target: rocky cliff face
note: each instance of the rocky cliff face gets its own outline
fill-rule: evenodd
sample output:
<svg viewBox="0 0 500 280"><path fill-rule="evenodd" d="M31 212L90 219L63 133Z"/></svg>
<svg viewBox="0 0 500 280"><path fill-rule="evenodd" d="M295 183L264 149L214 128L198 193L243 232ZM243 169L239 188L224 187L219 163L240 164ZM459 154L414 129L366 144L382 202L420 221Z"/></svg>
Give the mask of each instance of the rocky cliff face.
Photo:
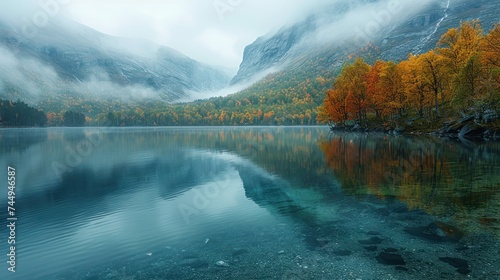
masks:
<svg viewBox="0 0 500 280"><path fill-rule="evenodd" d="M448 29L459 27L461 21L479 20L485 30L489 30L500 20L497 15L500 11L500 2L496 1L489 1L481 0L477 1L457 0L443 0L434 2L413 17L394 27L385 34L385 36L377 38L376 45L381 49L382 58L387 59L405 59L409 52L416 53L426 52L435 47L440 38Z"/></svg>
<svg viewBox="0 0 500 280"><path fill-rule="evenodd" d="M209 91L221 89L229 83L230 77L214 67L200 63L170 48L147 42L109 36L77 23L68 21L54 22L40 30L36 37L27 39L17 30L0 22L0 56L9 57L15 69L9 69L9 64L0 65L0 86L7 86L10 90L3 89L3 95L16 91L22 100L31 95L30 89L22 86L18 81L24 81L41 91L49 91L53 93L60 91L75 91L83 95L88 91L99 91L99 84L106 84L104 95L119 95L128 88L134 88L136 92L155 92L161 100L173 101L187 96L189 91ZM91 83L98 86L87 88ZM14 96L4 96L0 97L16 98ZM52 75L46 76L53 71Z"/></svg>
<svg viewBox="0 0 500 280"><path fill-rule="evenodd" d="M296 45L308 34L312 32L316 29L316 24L313 18L308 18L305 22L291 26L291 27L282 29L276 34L270 38L260 37L252 44L245 48L242 62L239 70L236 76L231 80L231 84L236 84L241 81L248 80L255 74L268 69L283 62L287 55L295 45Z"/></svg>
<svg viewBox="0 0 500 280"><path fill-rule="evenodd" d="M343 64L338 60L347 60L334 54L340 46L345 53L354 53L367 44L371 43L376 46L379 52L379 58L390 60L398 60L406 58L410 52L416 53L425 52L434 48L441 35L449 29L460 25L460 21L479 19L482 23L484 28L488 30L499 21L500 5L499 1L490 1L444 0L428 1L414 12L410 11L401 11L406 17L396 19L399 14L392 14L392 20L377 17L377 13L384 13L379 9L363 10L363 5L375 5L383 0L373 1L352 1L344 5L337 4L329 7L309 17L304 21L283 29L278 32L273 36L258 39L252 44L246 47L243 60L236 76L232 79L232 83L236 83L246 80L262 71L276 66L293 67L301 64L297 61L305 61L318 54L332 59L324 59L329 65L319 65L330 69L334 63L338 66ZM348 25L349 21L341 22L354 9L359 9L360 13L368 17L362 25L354 26ZM335 26L330 32L319 33L324 25ZM369 33L371 24L380 25L376 33ZM343 33L347 35L335 37L333 34L330 41L327 37L331 34ZM323 37L323 44L317 44L317 37ZM335 22L340 23L336 27Z"/></svg>

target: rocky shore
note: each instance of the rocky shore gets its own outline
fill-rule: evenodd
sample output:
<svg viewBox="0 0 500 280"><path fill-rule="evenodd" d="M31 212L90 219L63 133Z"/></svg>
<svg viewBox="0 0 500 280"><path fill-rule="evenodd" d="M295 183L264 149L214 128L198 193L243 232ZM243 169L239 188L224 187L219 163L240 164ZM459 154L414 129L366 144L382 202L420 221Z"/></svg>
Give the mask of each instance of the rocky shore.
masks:
<svg viewBox="0 0 500 280"><path fill-rule="evenodd" d="M442 137L457 139L463 139L471 141L500 141L500 127L497 127L481 123L475 116L468 116L457 120L444 122L439 129L412 129L411 126L407 127L363 127L359 124L351 125L344 125L338 126L329 124L331 132L343 132L366 133L382 133L390 135L432 135Z"/></svg>
<svg viewBox="0 0 500 280"><path fill-rule="evenodd" d="M500 128L486 125L482 124L473 116L469 116L456 121L445 122L442 128L432 134L445 137L462 138L476 140L500 140Z"/></svg>

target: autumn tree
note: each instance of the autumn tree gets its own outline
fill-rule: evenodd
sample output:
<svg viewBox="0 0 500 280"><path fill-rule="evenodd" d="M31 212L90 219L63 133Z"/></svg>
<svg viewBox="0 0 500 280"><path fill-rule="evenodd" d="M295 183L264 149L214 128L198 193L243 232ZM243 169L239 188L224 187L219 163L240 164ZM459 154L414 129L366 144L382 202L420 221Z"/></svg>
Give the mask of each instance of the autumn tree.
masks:
<svg viewBox="0 0 500 280"><path fill-rule="evenodd" d="M347 91L337 88L327 90L325 99L323 105L319 109L318 121L323 122L339 124L343 125L348 119L348 112L346 104Z"/></svg>
<svg viewBox="0 0 500 280"><path fill-rule="evenodd" d="M346 101L347 109L355 118L360 125L367 124L367 119L368 97L366 83L366 77L370 70L370 66L362 59L358 57L353 64L344 67L340 75L343 78L338 81L338 87L343 88L347 93Z"/></svg>
<svg viewBox="0 0 500 280"><path fill-rule="evenodd" d="M488 64L496 67L500 67L500 23L498 23L489 33L488 35L484 37L479 46L479 47L483 54L483 64Z"/></svg>
<svg viewBox="0 0 500 280"><path fill-rule="evenodd" d="M484 77L483 82L485 89L486 96L485 100L488 108L494 110L498 110L500 107L500 23L495 25L488 35L484 37L479 46L482 56L481 55L484 74L483 72Z"/></svg>
<svg viewBox="0 0 500 280"><path fill-rule="evenodd" d="M366 75L366 88L369 101L370 108L375 114L377 118L382 118L385 107L386 109L385 94L385 89L381 82L382 69L385 67L387 63L381 60L377 60Z"/></svg>
<svg viewBox="0 0 500 280"><path fill-rule="evenodd" d="M393 116L397 113L401 118L404 112L405 106L406 97L403 86L402 81L402 71L400 66L394 62L387 62L381 70L380 77L380 87L384 89L385 94L382 98L383 102L386 104L384 112L384 115L389 115Z"/></svg>
<svg viewBox="0 0 500 280"><path fill-rule="evenodd" d="M426 100L428 89L428 85L424 77L422 72L424 61L422 58L422 56L410 55L408 60L400 62L400 67L402 70L402 79L407 98L407 102L409 106L414 107L415 103L417 106L418 116L423 119L424 115L424 110L426 106Z"/></svg>
<svg viewBox="0 0 500 280"><path fill-rule="evenodd" d="M61 125L62 121L62 115L54 112L50 112L46 114L47 118L47 122L48 126L57 126Z"/></svg>
<svg viewBox="0 0 500 280"><path fill-rule="evenodd" d="M470 57L466 64L459 73L457 81L455 99L456 107L463 112L467 113L470 111L474 112L479 111L484 111L484 103L483 101L487 91L484 85L483 80L484 74L481 59L479 59L479 55L475 55Z"/></svg>
<svg viewBox="0 0 500 280"><path fill-rule="evenodd" d="M460 27L448 30L440 39L436 49L420 55L410 54L407 59L397 63L377 60L371 67L360 58L356 59L354 63L344 66L331 89L327 91L325 99L320 111L320 119L342 123L353 118L362 125L367 124L367 113L373 113L377 120L386 121L388 116L394 125L400 125L404 119L415 116L421 119L426 118L430 122L443 117L447 117L449 112L482 115L486 113L496 115L500 104L500 24L497 24L485 37L479 21L462 22Z"/></svg>
<svg viewBox="0 0 500 280"><path fill-rule="evenodd" d="M424 82L429 88L433 94L434 100L434 104L437 117L441 117L440 110L440 96L442 101L444 98L443 93L446 86L448 73L442 56L438 55L435 51L432 50L420 56L419 65L416 67L421 67L419 73L422 77Z"/></svg>
<svg viewBox="0 0 500 280"><path fill-rule="evenodd" d="M450 29L439 39L437 52L442 56L444 62L449 68L457 77L461 70L468 62L472 56L476 55L479 49L479 45L483 36L483 31L479 22L480 21L475 20L470 22L462 22L459 28L454 28Z"/></svg>

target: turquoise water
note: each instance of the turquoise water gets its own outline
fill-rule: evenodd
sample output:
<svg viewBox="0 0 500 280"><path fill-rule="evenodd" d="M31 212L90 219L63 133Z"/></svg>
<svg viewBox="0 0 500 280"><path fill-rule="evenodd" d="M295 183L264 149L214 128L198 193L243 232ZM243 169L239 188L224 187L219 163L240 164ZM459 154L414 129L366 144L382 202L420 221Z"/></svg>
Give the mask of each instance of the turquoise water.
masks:
<svg viewBox="0 0 500 280"><path fill-rule="evenodd" d="M7 262L9 230L5 227L0 231L4 258L0 279L424 279L499 279L500 197L500 144L463 142L423 137L400 137L372 134L330 134L326 127L266 127L262 128L146 128L0 129L0 178L7 183L7 165L16 168L16 273L9 272ZM7 223L7 186L0 193L0 218Z"/></svg>

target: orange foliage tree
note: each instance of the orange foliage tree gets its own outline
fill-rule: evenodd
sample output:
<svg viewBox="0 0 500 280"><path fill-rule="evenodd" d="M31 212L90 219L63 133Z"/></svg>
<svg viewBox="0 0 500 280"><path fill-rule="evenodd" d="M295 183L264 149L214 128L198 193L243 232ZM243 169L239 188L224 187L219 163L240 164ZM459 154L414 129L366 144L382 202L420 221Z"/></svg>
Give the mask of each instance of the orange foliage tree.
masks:
<svg viewBox="0 0 500 280"><path fill-rule="evenodd" d="M367 91L366 82L367 75L370 70L370 66L362 59L358 57L353 64L349 65L343 69L341 74L344 78L339 81L343 83L339 86L345 88L347 92L346 104L348 112L350 112L359 124L366 124L367 120L368 96Z"/></svg>
<svg viewBox="0 0 500 280"><path fill-rule="evenodd" d="M320 121L331 121L344 124L346 120L356 120L359 124L368 126L368 116L373 116L376 120L385 122L390 121L393 127L407 123L408 118L424 120L429 124L435 124L437 119L458 116L457 113L473 113L481 115L491 111L498 113L500 106L500 24L497 24L485 37L479 21L475 20L470 22L463 22L460 27L448 30L440 39L435 49L423 54L417 55L410 54L407 59L397 63L378 60L371 66L358 57L353 63L344 66L332 87L327 91L325 100L320 112Z"/></svg>
<svg viewBox="0 0 500 280"><path fill-rule="evenodd" d="M382 69L386 66L386 62L381 60L377 60L366 75L366 88L370 106L370 108L375 114L377 118L382 117L387 105L384 100L385 96L385 89L381 82Z"/></svg>

